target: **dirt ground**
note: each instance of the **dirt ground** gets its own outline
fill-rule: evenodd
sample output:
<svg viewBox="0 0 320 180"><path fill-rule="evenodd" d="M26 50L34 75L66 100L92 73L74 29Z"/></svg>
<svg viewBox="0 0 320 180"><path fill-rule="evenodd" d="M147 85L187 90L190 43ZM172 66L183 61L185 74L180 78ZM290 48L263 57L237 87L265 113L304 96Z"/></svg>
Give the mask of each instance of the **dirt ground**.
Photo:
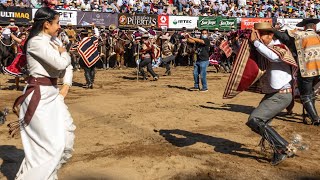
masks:
<svg viewBox="0 0 320 180"><path fill-rule="evenodd" d="M95 88L91 90L83 89L81 85L85 82L83 72L74 72L74 85L65 101L73 117L76 128L75 151L72 158L59 172L59 179L122 179L126 180L181 179L271 179L275 180L290 179L320 179L320 127L308 126L303 124L301 118L301 105L297 103L293 111L299 115L292 117L287 117L283 115L276 117L272 124L279 133L289 140L294 133L302 135L304 142L309 145L309 149L305 151L299 151L295 157L286 160L278 166L274 167L270 165L268 159L260 153L259 136L250 131L245 124L250 113L258 104L261 99L262 95L245 92L233 99L226 100L221 98L228 78L228 74L213 72L213 67L209 67L208 78L209 92L192 92L187 89L193 86L192 67L178 67L173 69L173 76L163 77L165 69L161 68L155 69L161 76L159 81L143 80L136 81L135 69L113 70L97 70ZM12 179L17 171L23 156L23 149L20 137L10 138L7 132L6 124L17 119L11 112L5 125L0 126L0 179ZM13 84L12 77L1 75L0 80L1 87L0 94L0 110L6 107L11 107L15 98L20 95L21 91L12 90Z"/></svg>

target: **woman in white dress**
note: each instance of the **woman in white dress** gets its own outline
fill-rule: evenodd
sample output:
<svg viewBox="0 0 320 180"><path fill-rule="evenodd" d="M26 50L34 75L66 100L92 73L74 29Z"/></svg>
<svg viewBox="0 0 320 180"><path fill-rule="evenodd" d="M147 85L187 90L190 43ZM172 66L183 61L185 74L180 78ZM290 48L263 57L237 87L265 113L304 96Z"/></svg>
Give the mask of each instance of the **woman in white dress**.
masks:
<svg viewBox="0 0 320 180"><path fill-rule="evenodd" d="M72 82L72 71L71 60L65 48L59 45L55 39L60 28L59 21L59 13L47 7L41 8L36 12L33 25L26 43L25 50L27 58L27 64L30 75L24 94L17 99L14 105L15 112L20 105L19 119L19 123L21 131L21 136L25 154L25 157L16 176L16 179L27 180L38 180L57 179L57 171L66 160L70 158L73 150L74 134L75 127L71 116L64 102L64 98L67 94ZM60 91L57 85L57 78L63 77L63 85ZM15 133L14 125L11 125L11 132Z"/></svg>

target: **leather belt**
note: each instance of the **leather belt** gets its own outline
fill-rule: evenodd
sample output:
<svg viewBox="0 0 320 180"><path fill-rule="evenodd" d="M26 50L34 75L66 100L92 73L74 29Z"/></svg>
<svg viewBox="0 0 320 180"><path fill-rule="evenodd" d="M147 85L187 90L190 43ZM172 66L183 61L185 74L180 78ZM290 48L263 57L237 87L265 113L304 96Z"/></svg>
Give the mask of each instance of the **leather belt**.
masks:
<svg viewBox="0 0 320 180"><path fill-rule="evenodd" d="M283 94L292 93L292 88L286 88L288 89L283 89L279 90L279 93Z"/></svg>

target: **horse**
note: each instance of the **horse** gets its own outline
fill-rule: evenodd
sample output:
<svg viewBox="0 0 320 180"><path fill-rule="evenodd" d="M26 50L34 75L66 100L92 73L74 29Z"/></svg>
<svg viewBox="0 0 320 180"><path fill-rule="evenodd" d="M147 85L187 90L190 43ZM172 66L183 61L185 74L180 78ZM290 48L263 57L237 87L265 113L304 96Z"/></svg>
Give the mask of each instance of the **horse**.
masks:
<svg viewBox="0 0 320 180"><path fill-rule="evenodd" d="M0 67L2 72L3 67L6 67L11 64L15 56L15 52L13 44L13 41L10 36L10 38L1 38L0 41Z"/></svg>
<svg viewBox="0 0 320 180"><path fill-rule="evenodd" d="M118 67L120 68L125 65L125 58L124 60L125 48L128 47L132 47L132 43L133 41L132 37L126 33L128 32L122 31L119 35L115 42L114 49L115 54L116 52L116 67Z"/></svg>

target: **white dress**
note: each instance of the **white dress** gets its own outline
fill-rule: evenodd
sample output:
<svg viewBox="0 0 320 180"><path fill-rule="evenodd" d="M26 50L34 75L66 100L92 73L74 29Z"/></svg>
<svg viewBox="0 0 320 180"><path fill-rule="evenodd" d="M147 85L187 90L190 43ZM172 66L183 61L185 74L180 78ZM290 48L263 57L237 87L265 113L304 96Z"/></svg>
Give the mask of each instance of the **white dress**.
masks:
<svg viewBox="0 0 320 180"><path fill-rule="evenodd" d="M59 94L59 88L56 86L40 86L41 98L36 110L29 124L25 127L21 127L21 136L25 154L25 157L16 176L16 179L21 180L53 180L57 179L57 171L66 160L70 158L73 150L74 136L75 125L66 105L65 105L63 96ZM27 58L28 68L32 77L47 77L54 78L63 77L63 83L71 86L73 76L70 56L69 56L67 52L60 54L51 40L51 36L44 34L40 34L32 38L27 45ZM23 119L32 95L34 93L31 93L22 104L20 108L19 119Z"/></svg>

